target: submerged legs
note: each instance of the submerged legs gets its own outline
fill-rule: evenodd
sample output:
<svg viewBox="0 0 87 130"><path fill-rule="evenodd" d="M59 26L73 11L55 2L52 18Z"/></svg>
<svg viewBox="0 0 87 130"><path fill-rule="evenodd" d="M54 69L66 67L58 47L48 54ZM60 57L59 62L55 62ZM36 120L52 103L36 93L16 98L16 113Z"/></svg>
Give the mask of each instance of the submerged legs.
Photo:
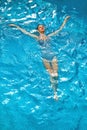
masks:
<svg viewBox="0 0 87 130"><path fill-rule="evenodd" d="M53 72L53 70L52 66L51 66L49 61L45 59L43 59L43 62L45 67L51 76Z"/></svg>
<svg viewBox="0 0 87 130"><path fill-rule="evenodd" d="M58 63L56 62L58 62L55 56L51 62L45 59L43 59L43 61L44 65L48 72L49 72L50 76L55 77L53 76L58 76Z"/></svg>
<svg viewBox="0 0 87 130"><path fill-rule="evenodd" d="M51 84L54 94L54 99L57 100L58 100L57 90L58 84L58 77L50 77L50 80Z"/></svg>
<svg viewBox="0 0 87 130"><path fill-rule="evenodd" d="M58 80L58 66L56 57L55 56L51 62L47 61L49 60L43 59L43 61L44 65L47 70L48 71L50 75L50 79L51 85L53 89L54 93L54 99L57 100L58 100L57 92Z"/></svg>

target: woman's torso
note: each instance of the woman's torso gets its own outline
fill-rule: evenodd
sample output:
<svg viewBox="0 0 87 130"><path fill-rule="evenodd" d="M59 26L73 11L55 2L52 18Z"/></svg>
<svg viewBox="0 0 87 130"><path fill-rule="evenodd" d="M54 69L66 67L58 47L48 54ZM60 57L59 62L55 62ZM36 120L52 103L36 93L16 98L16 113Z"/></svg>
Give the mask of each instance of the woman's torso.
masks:
<svg viewBox="0 0 87 130"><path fill-rule="evenodd" d="M42 33L39 37L39 44L41 49L42 57L43 58L48 60L52 60L55 54L52 49L52 45L50 44L52 44L52 40L44 34L42 36Z"/></svg>

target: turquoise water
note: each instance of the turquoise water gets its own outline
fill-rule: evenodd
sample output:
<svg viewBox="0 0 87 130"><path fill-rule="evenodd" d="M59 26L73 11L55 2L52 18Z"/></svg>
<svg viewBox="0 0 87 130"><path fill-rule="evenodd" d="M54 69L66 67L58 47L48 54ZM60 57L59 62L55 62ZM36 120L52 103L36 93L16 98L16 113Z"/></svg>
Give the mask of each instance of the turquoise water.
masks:
<svg viewBox="0 0 87 130"><path fill-rule="evenodd" d="M23 0L25 1L17 0L14 1L10 0L1 0L0 3L0 130L61 130L87 130L87 30L87 24L86 9L85 7L86 3L82 4L81 3L81 7L78 6L78 2L69 3L64 0L57 2L57 0L54 3L53 0L49 0L49 4L46 0L44 1L34 0ZM30 37L25 35L16 29L8 26L9 23L14 23L20 26L28 31L32 33L38 34L36 30L38 23L46 25L46 34L47 34L55 30L60 26L64 19L68 15L72 16L71 17L62 31L58 35L53 37L53 44L52 46L55 51L57 56L59 69L58 90L59 100L56 102L53 98L53 92L50 85L50 81L49 76L44 67L42 61L41 57L41 53L39 45L37 41Z"/></svg>

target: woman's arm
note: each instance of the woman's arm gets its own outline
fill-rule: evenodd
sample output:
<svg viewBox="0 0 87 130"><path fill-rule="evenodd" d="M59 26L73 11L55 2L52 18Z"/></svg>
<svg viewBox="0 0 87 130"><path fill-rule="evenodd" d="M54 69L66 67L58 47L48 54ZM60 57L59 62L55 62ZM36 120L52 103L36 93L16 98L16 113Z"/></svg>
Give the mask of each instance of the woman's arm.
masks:
<svg viewBox="0 0 87 130"><path fill-rule="evenodd" d="M48 34L49 37L55 35L61 31L65 25L67 21L70 17L71 16L67 16L63 22L59 29L54 32L50 34Z"/></svg>
<svg viewBox="0 0 87 130"><path fill-rule="evenodd" d="M9 24L9 26L14 27L15 27L19 30L25 34L37 39L38 39L38 36L35 35L28 32L24 29L23 29L20 27L14 24Z"/></svg>

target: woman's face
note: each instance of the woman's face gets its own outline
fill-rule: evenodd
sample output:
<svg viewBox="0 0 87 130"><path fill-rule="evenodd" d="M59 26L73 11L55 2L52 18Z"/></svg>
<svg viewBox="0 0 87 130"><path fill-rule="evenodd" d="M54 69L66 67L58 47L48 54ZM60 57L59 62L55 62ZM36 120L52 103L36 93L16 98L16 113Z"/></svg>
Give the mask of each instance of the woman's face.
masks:
<svg viewBox="0 0 87 130"><path fill-rule="evenodd" d="M44 33L45 31L45 27L43 25L39 25L38 27L38 31L41 33Z"/></svg>

